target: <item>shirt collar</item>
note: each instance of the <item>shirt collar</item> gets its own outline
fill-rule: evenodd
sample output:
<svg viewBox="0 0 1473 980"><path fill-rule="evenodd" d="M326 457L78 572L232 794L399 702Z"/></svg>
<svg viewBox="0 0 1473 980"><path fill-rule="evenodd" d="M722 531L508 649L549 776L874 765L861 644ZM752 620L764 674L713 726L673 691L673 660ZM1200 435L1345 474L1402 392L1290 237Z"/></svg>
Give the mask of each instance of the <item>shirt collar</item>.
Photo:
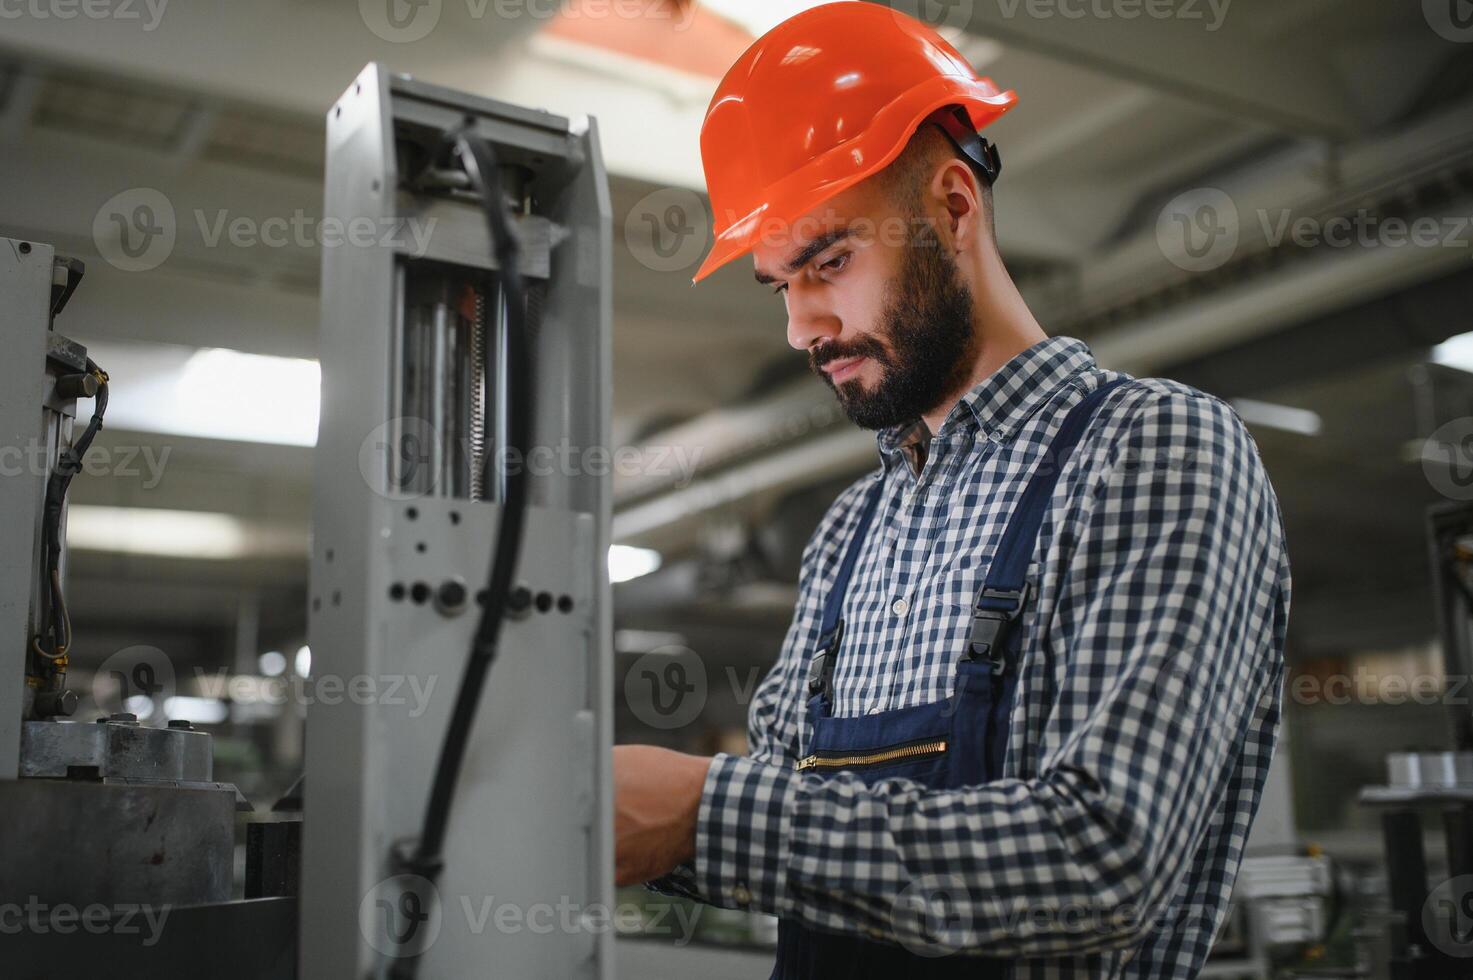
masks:
<svg viewBox="0 0 1473 980"><path fill-rule="evenodd" d="M1028 420L1070 378L1096 365L1088 346L1076 339L1060 336L1042 341L1015 356L985 380L966 392L950 412L936 435L943 436L959 429L976 428L992 439L1002 442L1010 441ZM903 458L919 437L926 444L924 421L918 419L877 432L877 443L886 468Z"/></svg>

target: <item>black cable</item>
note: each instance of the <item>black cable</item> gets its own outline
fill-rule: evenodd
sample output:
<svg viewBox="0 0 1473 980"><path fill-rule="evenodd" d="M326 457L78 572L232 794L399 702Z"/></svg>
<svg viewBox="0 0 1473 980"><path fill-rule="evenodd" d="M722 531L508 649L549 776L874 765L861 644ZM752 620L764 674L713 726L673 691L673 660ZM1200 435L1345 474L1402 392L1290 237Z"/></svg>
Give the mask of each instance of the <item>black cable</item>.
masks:
<svg viewBox="0 0 1473 980"><path fill-rule="evenodd" d="M508 608L523 532L527 494L526 466L508 467L496 545L491 562L486 597L439 757L426 809L423 829L411 852L396 851L392 859L399 868L434 884L443 866L442 852L450 808L484 684L497 651L499 634ZM524 460L531 436L531 403L530 363L527 353L525 289L519 270L519 250L493 150L486 142L469 137L464 130L447 135L459 152L465 170L482 201L506 307L505 363L507 423L507 446L497 448L503 460L515 452ZM416 973L419 956L411 955L397 960L391 973L397 980L410 980ZM488 432L490 427L491 398L484 399Z"/></svg>
<svg viewBox="0 0 1473 980"><path fill-rule="evenodd" d="M84 456L102 425L108 402L108 376L89 357L85 363L86 373L97 378L99 383L94 398L93 414L86 428L73 445L62 449L47 482L42 515L43 563L41 582L41 605L42 621L33 645L37 653L48 660L56 660L65 655L71 644L71 630L60 582L61 533L60 529L66 494L72 479L81 469Z"/></svg>

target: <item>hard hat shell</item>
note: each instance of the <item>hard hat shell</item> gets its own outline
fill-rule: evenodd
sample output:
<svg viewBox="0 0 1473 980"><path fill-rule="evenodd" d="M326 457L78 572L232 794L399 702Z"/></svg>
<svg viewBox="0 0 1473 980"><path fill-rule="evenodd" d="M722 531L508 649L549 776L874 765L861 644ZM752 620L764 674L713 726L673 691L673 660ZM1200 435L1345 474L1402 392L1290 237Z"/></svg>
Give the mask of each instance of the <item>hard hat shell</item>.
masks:
<svg viewBox="0 0 1473 980"><path fill-rule="evenodd" d="M719 267L751 250L767 229L786 226L812 208L881 170L898 156L925 117L948 104L962 106L979 131L1016 103L1016 93L999 90L990 78L978 77L962 55L931 27L902 12L875 3L843 0L800 12L757 39L723 77L709 105L701 133L702 160L714 218L715 242L692 281L698 282Z"/></svg>

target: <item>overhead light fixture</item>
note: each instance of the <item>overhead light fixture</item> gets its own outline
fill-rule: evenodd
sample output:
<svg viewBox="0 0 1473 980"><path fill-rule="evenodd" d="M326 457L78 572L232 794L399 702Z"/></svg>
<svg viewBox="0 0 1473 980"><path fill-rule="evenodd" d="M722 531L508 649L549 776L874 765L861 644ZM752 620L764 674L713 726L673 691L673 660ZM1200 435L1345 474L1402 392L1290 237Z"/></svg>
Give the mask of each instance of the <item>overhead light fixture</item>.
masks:
<svg viewBox="0 0 1473 980"><path fill-rule="evenodd" d="M243 556L246 540L245 530L239 518L219 513L88 505L73 505L68 509L66 534L68 546L72 549L183 558L232 559Z"/></svg>
<svg viewBox="0 0 1473 980"><path fill-rule="evenodd" d="M753 3L749 0L701 0L702 5L726 19L739 25L754 36L760 36L779 24L800 12L826 3L832 0L769 0L763 3Z"/></svg>
<svg viewBox="0 0 1473 980"><path fill-rule="evenodd" d="M164 703L164 713L171 720L182 720L198 724L217 724L226 720L229 714L229 707L226 702L213 698L179 695L168 697Z"/></svg>
<svg viewBox="0 0 1473 980"><path fill-rule="evenodd" d="M108 370L112 383L107 418L108 428L203 438L309 447L315 445L320 409L320 366L316 360L249 353L225 348L195 348L165 344L87 341L89 355Z"/></svg>
<svg viewBox="0 0 1473 980"><path fill-rule="evenodd" d="M227 513L90 505L71 505L67 512L66 539L69 547L76 550L194 559L225 560L252 557L289 557L306 553L305 534L289 527L261 525Z"/></svg>
<svg viewBox="0 0 1473 980"><path fill-rule="evenodd" d="M1473 373L1473 333L1463 333L1451 337L1433 347L1430 359L1433 363Z"/></svg>
<svg viewBox="0 0 1473 980"><path fill-rule="evenodd" d="M303 446L315 446L320 408L320 365L314 360L253 354L220 348L199 350L190 357L178 382L178 395L185 415L180 427L196 429L191 433L213 438Z"/></svg>
<svg viewBox="0 0 1473 980"><path fill-rule="evenodd" d="M1307 436L1318 436L1322 429L1322 417L1314 411L1249 399L1233 399L1231 405L1246 424L1271 428Z"/></svg>
<svg viewBox="0 0 1473 980"><path fill-rule="evenodd" d="M134 714L139 721L147 721L154 715L155 701L147 694L135 694L125 699L124 704L125 710Z"/></svg>
<svg viewBox="0 0 1473 980"><path fill-rule="evenodd" d="M676 648L685 648L688 644L687 638L682 633L628 628L616 630L614 634L614 645L616 652L642 654Z"/></svg>
<svg viewBox="0 0 1473 980"><path fill-rule="evenodd" d="M614 583L624 582L656 571L661 566L662 558L659 552L651 549L616 544L610 547L608 557L608 566L610 581Z"/></svg>

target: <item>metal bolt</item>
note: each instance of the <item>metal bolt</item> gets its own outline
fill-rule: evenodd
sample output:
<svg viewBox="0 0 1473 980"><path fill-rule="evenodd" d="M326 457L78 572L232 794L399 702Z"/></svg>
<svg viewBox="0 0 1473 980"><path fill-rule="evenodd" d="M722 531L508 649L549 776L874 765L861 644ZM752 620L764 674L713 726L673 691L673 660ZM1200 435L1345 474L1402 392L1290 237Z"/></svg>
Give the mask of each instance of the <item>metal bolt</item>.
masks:
<svg viewBox="0 0 1473 980"><path fill-rule="evenodd" d="M456 578L451 578L441 583L435 595L435 605L440 612L445 615L457 615L465 609L469 596L467 588L463 580Z"/></svg>
<svg viewBox="0 0 1473 980"><path fill-rule="evenodd" d="M194 727L189 720L179 719L175 720L170 720L167 727L170 729L183 730L193 730Z"/></svg>
<svg viewBox="0 0 1473 980"><path fill-rule="evenodd" d="M533 599L532 592L525 586L517 586L511 592L507 601L507 612L514 616L525 615L530 609Z"/></svg>
<svg viewBox="0 0 1473 980"><path fill-rule="evenodd" d="M74 713L79 701L78 695L74 691L68 690L43 692L36 696L35 705L36 714L41 717L48 717L69 716Z"/></svg>
<svg viewBox="0 0 1473 980"><path fill-rule="evenodd" d="M138 718L136 714L129 712L119 712L111 714L106 720L110 723L138 725Z"/></svg>

